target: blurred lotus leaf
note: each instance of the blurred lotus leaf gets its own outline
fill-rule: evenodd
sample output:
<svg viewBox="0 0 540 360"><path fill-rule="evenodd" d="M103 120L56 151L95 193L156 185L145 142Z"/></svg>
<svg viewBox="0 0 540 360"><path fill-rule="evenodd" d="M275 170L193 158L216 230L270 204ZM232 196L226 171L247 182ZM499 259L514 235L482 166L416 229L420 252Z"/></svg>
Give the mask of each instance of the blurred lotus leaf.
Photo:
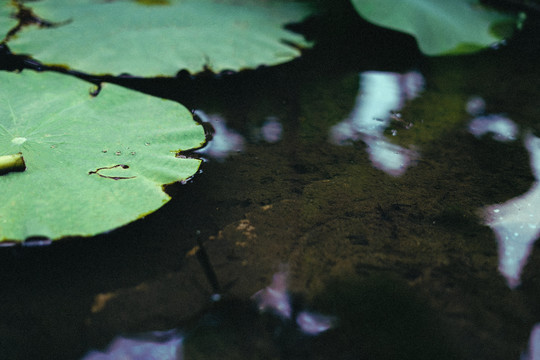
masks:
<svg viewBox="0 0 540 360"><path fill-rule="evenodd" d="M54 73L36 73L25 71L21 73L0 72L0 159L7 159L0 180L0 242L7 240L18 241L33 237L45 237L53 239L71 235L89 236L116 228L154 211L171 199L163 190L163 185L188 179L198 171L200 160L176 157L177 152L199 147L206 142L203 127L194 121L191 113L180 104L150 96L107 83L96 97L89 93L90 84L72 77ZM17 162L19 153L24 160L24 164ZM15 158L10 167L10 156Z"/></svg>
<svg viewBox="0 0 540 360"><path fill-rule="evenodd" d="M108 74L117 75L124 73L142 77L173 76L181 69L196 73L208 68L215 72L253 68L263 65L274 65L288 61L301 55L299 48L310 46L302 36L285 29L284 24L301 21L310 14L310 8L304 4L290 1L286 2L247 0L173 0L149 1L117 0L109 1L87 0L44 0L24 3L37 17L55 25L50 27L26 26L7 43L14 53L29 55L46 64L63 65L75 70L100 75Z"/></svg>
<svg viewBox="0 0 540 360"><path fill-rule="evenodd" d="M476 0L379 0L351 0L358 13L367 20L377 25L406 33L415 37L422 52L427 55L461 54L474 52L497 43L509 36L520 20L512 16L494 11L483 6Z"/></svg>

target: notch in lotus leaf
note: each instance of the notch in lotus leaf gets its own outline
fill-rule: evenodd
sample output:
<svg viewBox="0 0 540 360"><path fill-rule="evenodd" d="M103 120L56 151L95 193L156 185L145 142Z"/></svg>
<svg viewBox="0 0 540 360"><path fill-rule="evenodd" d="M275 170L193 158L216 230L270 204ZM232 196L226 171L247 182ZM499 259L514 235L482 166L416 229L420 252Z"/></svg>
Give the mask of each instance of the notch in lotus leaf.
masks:
<svg viewBox="0 0 540 360"><path fill-rule="evenodd" d="M196 73L209 69L217 73L226 70L236 71L256 68L262 65L274 65L286 62L301 55L300 49L310 47L311 43L305 40L303 36L288 30L284 26L289 23L300 22L312 13L312 8L305 3L293 1L223 0L147 0L125 1L67 0L24 1L24 6L42 22L56 25L51 27L24 26L6 42L14 54L30 56L44 64L66 66L73 70L96 75L110 75L129 74L140 77L175 76L181 69ZM10 4L0 5L0 11L6 11Z"/></svg>
<svg viewBox="0 0 540 360"><path fill-rule="evenodd" d="M67 236L91 236L123 225L154 211L171 199L163 190L163 185L189 179L199 170L200 160L176 155L181 152L202 147L206 141L203 127L193 119L193 115L183 105L105 83L101 92L96 97L89 94L90 84L72 77L54 73L37 73L25 71L21 73L0 72L0 170L3 174L0 178L0 241L18 241L37 236L55 239Z"/></svg>

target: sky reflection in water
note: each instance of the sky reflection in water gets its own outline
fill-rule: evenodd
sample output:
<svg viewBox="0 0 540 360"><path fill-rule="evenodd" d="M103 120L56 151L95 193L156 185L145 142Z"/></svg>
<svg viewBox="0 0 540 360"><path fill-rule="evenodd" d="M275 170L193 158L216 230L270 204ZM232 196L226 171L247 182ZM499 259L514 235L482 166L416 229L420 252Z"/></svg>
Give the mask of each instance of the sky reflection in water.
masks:
<svg viewBox="0 0 540 360"><path fill-rule="evenodd" d="M360 88L355 105L348 118L331 128L330 133L330 142L337 145L347 145L359 140L365 142L372 162L375 167L393 176L398 176L403 174L418 155L415 151L390 143L383 134L384 130L389 126L392 113L401 109L407 100L414 99L424 87L424 77L418 72L410 72L403 74L391 72L367 71L360 74Z"/></svg>
<svg viewBox="0 0 540 360"><path fill-rule="evenodd" d="M82 360L148 360L152 359L167 360L180 360L183 358L182 349L182 343L183 339L180 334L173 330L161 332L157 331L143 334L130 338L120 336L116 337L105 352L93 351L87 354Z"/></svg>
<svg viewBox="0 0 540 360"><path fill-rule="evenodd" d="M288 272L284 270L274 274L271 285L255 293L252 298L257 304L260 311L269 311L285 319L291 319L292 309L289 294L288 296L287 285ZM335 326L336 320L334 317L309 312L304 310L298 313L296 318L296 322L301 332L308 335L317 335Z"/></svg>
<svg viewBox="0 0 540 360"><path fill-rule="evenodd" d="M487 115L483 116L480 116L472 120L469 125L469 131L478 138L488 133L491 133L494 140L505 142L516 140L516 138L518 131L517 125L509 119L501 115Z"/></svg>
<svg viewBox="0 0 540 360"><path fill-rule="evenodd" d="M540 322L533 327L530 335L528 351L521 356L520 360L540 360Z"/></svg>
<svg viewBox="0 0 540 360"><path fill-rule="evenodd" d="M343 146L359 140L365 143L373 166L393 176L401 176L418 156L416 152L391 143L383 134L390 125L392 112L399 111L407 101L415 98L424 87L424 77L418 72L400 73L368 71L360 74L360 90L353 109L347 119L330 128L330 141L336 145ZM499 270L505 277L510 288L519 286L522 269L526 264L534 243L540 234L540 139L528 133L523 142L530 155L531 166L536 180L531 189L524 194L504 203L487 206L482 209L483 222L494 230L499 246ZM116 338L105 353L95 352L88 354L83 360L131 358L129 359L145 359L154 354L159 354L159 359L181 359L182 338L177 333L166 336L156 331L133 339L121 337ZM494 140L504 142L515 141L519 134L519 128L513 121L502 115L484 114L485 104L482 98L474 97L466 105L467 111L474 117L468 124L468 131L478 138L490 134ZM198 109L196 113L203 121L211 123L215 130L214 138L210 144L199 152L221 161L232 154L243 151L246 140L243 136L227 127L225 119L218 115L208 115ZM292 321L293 313L287 287L287 271L281 271L274 274L272 284L251 296L261 312L271 312L287 321ZM336 318L300 310L294 320L302 334L316 335L335 326ZM283 127L277 118L269 116L261 127L252 131L252 139L275 143L282 139ZM532 329L528 352L522 355L521 360L540 360L540 323Z"/></svg>
<svg viewBox="0 0 540 360"><path fill-rule="evenodd" d="M183 350L183 335L176 329L165 331L155 331L136 335L132 337L117 336L104 352L92 350L80 360L147 360L151 359L168 360L180 360L184 359ZM270 312L287 321L291 320L293 314L291 302L287 287L288 271L282 270L273 275L272 283L268 286L255 293L252 297L261 312ZM299 331L306 335L315 336L334 327L337 321L335 317L318 314L303 310L296 317L296 322Z"/></svg>
<svg viewBox="0 0 540 360"><path fill-rule="evenodd" d="M287 273L284 271L274 273L271 285L255 293L252 298L257 304L260 311L271 311L283 318L289 319L292 313L289 296L287 292Z"/></svg>
<svg viewBox="0 0 540 360"><path fill-rule="evenodd" d="M233 130L229 129L226 125L226 120L222 116L215 114L207 115L203 110L196 110L195 114L203 121L211 124L215 131L212 139L205 148L196 151L209 156L221 162L231 154L241 152L244 148L245 139L242 136Z"/></svg>
<svg viewBox="0 0 540 360"><path fill-rule="evenodd" d="M337 145L348 145L356 141L361 140L366 143L370 159L375 167L391 175L396 176L402 175L419 155L414 151L389 142L383 134L390 123L392 113L398 111L404 106L406 101L414 99L424 88L424 78L419 72L413 71L403 74L391 72L367 71L360 74L360 88L354 108L348 118L334 126L330 130L330 142ZM206 147L197 151L217 160L223 160L233 153L241 152L244 148L245 140L241 135L226 126L226 121L222 116L215 114L209 115L199 109L195 113L202 121L211 123L215 130L214 138ZM275 143L281 140L283 129L282 125L276 117L269 116L261 128L252 130L254 140L263 140L269 143Z"/></svg>
<svg viewBox="0 0 540 360"><path fill-rule="evenodd" d="M492 228L496 235L499 247L499 271L506 277L509 287L514 288L520 284L520 277L523 268L526 264L534 243L540 234L540 139L528 133L525 139L525 145L530 155L531 168L536 180L530 190L525 193L502 204L496 204L485 207L483 213L485 224Z"/></svg>
<svg viewBox="0 0 540 360"><path fill-rule="evenodd" d="M195 113L203 122L210 123L214 129L213 137L206 147L196 151L199 153L204 154L218 161L222 161L231 155L242 152L245 146L246 139L237 132L227 127L226 120L223 116L216 114L207 114L201 110L196 110ZM255 128L251 130L253 140L261 140L271 144L279 142L282 138L283 134L283 126L277 117L273 116L268 116L260 128Z"/></svg>
<svg viewBox="0 0 540 360"><path fill-rule="evenodd" d="M526 264L534 243L540 234L540 139L531 134L527 134L524 141L525 146L529 153L532 171L536 181L528 192L504 203L487 206L482 210L483 222L494 231L498 242L499 264L499 270L506 279L509 287L514 288L520 285L521 272ZM466 111L475 116L468 125L469 132L478 137L491 134L494 140L505 142L516 140L519 132L518 126L510 119L502 115L492 114L483 114L485 107L485 102L480 97L473 97L467 102Z"/></svg>

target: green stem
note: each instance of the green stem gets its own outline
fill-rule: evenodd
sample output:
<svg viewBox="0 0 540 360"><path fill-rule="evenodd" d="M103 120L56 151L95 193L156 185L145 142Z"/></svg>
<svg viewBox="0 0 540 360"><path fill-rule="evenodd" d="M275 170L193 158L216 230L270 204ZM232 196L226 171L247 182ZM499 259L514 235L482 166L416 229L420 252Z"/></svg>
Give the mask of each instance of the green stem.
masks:
<svg viewBox="0 0 540 360"><path fill-rule="evenodd" d="M26 168L22 154L21 152L16 154L6 155L0 156L0 175L6 174L10 172L19 171L17 172L24 171Z"/></svg>

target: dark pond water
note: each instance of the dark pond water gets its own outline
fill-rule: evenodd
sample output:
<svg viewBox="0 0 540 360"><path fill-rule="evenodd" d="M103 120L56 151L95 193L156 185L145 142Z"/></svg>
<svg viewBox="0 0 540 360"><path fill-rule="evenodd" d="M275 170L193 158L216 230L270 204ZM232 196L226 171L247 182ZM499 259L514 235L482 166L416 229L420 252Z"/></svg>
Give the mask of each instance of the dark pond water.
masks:
<svg viewBox="0 0 540 360"><path fill-rule="evenodd" d="M200 173L189 184L168 187L172 200L157 212L123 228L93 238L64 240L47 247L0 248L0 359L79 359L92 349L105 349L116 336L123 335L164 348L182 336L183 359L518 359L527 346L532 327L540 320L540 248L534 245L519 278L500 274L497 237L482 216L482 209L527 194L525 204L492 207L494 217L501 210L507 220L494 223L507 236L519 235L507 257L515 256L524 226L534 239L540 211L533 207L537 177L529 162L536 157L534 136L540 134L539 81L537 30L529 28L504 47L472 56L429 58L419 55L411 38L361 23L350 9L334 14L341 24L319 23L310 33L318 39L317 46L300 60L280 66L227 76L148 80L122 79L122 84L202 110L202 118L217 120L215 144L226 129L236 136L225 137L224 145L242 139L226 157L208 157ZM257 305L270 307L269 295L285 296L280 284L288 289L290 310L260 312ZM306 334L310 327L298 324L305 314L331 328L316 335ZM474 136L488 124L500 136ZM177 329L176 335L156 335L149 332ZM476 95L476 106L466 111L467 102ZM275 288L254 294L270 285L276 273ZM493 116L486 120L471 121L477 116Z"/></svg>

